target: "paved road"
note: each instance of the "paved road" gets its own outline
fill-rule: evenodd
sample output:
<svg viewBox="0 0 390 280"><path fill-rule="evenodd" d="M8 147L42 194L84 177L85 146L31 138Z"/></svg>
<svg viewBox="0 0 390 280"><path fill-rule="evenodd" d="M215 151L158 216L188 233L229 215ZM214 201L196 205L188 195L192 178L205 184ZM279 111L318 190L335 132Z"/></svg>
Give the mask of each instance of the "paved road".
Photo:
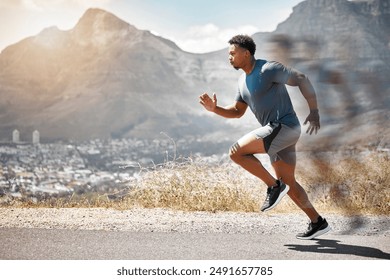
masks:
<svg viewBox="0 0 390 280"><path fill-rule="evenodd" d="M160 260L164 259L185 260L202 260L206 259L223 260L283 260L287 259L300 260L332 260L336 259L349 260L358 260L390 259L390 238L386 236L366 236L331 234L324 235L321 239L304 241L295 239L293 234L274 235L248 234L202 233L172 233L150 232L145 233L124 231L117 232L111 231L73 230L12 228L0 228L1 239L0 254L0 260L91 260Z"/></svg>

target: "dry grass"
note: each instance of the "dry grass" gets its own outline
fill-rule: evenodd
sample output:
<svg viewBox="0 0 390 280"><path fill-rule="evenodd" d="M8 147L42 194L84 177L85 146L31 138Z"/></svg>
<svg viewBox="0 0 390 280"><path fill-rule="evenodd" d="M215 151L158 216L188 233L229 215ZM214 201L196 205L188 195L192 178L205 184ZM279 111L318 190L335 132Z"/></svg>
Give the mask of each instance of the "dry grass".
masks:
<svg viewBox="0 0 390 280"><path fill-rule="evenodd" d="M311 160L306 159L301 162L298 169L298 175L307 187L310 196L321 208L332 209L349 213L354 213L359 212L377 214L390 214L390 161L388 153L373 152L354 155L332 154L324 154L314 155Z"/></svg>
<svg viewBox="0 0 390 280"><path fill-rule="evenodd" d="M159 169L147 172L139 182L133 184L129 192L121 201L122 207L126 208L136 206L150 208L162 207L190 211L241 211L250 212L259 211L259 207L265 196L265 185L239 167L230 162L218 165L209 165L201 161L199 162L189 162L179 165L172 163L166 165ZM335 153L300 155L297 170L297 179L307 189L309 196L316 208L325 211L352 213L390 214L390 162L388 154L374 152L361 155L346 155ZM299 210L295 204L289 199L284 199L281 204L275 210L279 212L287 212Z"/></svg>
<svg viewBox="0 0 390 280"><path fill-rule="evenodd" d="M127 209L135 207L152 208L167 208L188 211L227 211L256 212L265 195L265 186L257 179L232 163L208 164L200 159L196 160L188 159L183 162L170 162L150 170L144 170L139 179L128 183L128 188L119 194L90 194L58 199L49 199L38 203L13 201L11 206L34 207L106 207L120 209ZM390 162L388 154L375 152L364 154L350 155L330 153L324 154L299 155L299 163L297 167L297 180L307 189L309 196L316 208L322 211L334 212L376 214L390 215ZM274 211L281 212L287 212L299 210L290 199L285 199Z"/></svg>
<svg viewBox="0 0 390 280"><path fill-rule="evenodd" d="M160 169L147 172L140 181L133 184L128 193L122 200L125 207L137 206L148 208L169 208L188 211L242 211L249 212L258 211L258 193L261 188L261 184L238 168L229 163L217 165L207 164L201 161L195 162L191 160L179 165L172 163L166 165Z"/></svg>

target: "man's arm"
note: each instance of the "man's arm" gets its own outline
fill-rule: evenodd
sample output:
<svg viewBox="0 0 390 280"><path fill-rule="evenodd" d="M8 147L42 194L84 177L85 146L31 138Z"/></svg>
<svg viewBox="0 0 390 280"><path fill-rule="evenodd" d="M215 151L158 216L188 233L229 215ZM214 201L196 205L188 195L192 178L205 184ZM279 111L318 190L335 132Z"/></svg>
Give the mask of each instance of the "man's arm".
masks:
<svg viewBox="0 0 390 280"><path fill-rule="evenodd" d="M310 109L310 113L306 119L304 123L305 125L308 121L310 123L308 128L306 132L312 134L313 132L317 133L320 128L320 120L316 95L314 88L311 83L308 77L304 74L296 70L292 69L291 74L286 84L292 86L298 86L302 94L306 100Z"/></svg>
<svg viewBox="0 0 390 280"><path fill-rule="evenodd" d="M248 107L246 103L241 102L237 101L229 106L221 107L217 105L217 101L216 94L213 94L212 100L206 92L199 97L200 99L200 104L204 106L205 109L218 115L227 118L239 118L243 116L247 108Z"/></svg>
<svg viewBox="0 0 390 280"><path fill-rule="evenodd" d="M309 106L310 111L311 110L318 110L317 100L315 91L310 81L306 75L298 71L292 69L292 73L289 78L287 82L287 85L294 86L298 86L302 94L307 101Z"/></svg>

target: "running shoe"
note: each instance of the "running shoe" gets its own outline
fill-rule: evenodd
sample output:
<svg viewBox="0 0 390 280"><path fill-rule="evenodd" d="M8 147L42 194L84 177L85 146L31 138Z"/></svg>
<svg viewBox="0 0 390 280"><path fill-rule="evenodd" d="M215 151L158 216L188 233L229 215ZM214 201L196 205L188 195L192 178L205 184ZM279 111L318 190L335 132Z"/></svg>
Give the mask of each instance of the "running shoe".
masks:
<svg viewBox="0 0 390 280"><path fill-rule="evenodd" d="M312 239L328 232L332 229L331 228L328 224L327 221L320 216L318 219L317 223L310 222L308 228L306 232L298 234L296 237L296 238L306 240Z"/></svg>
<svg viewBox="0 0 390 280"><path fill-rule="evenodd" d="M263 212L273 209L281 200L287 193L289 190L289 186L285 184L280 180L276 180L277 185L276 186L268 187L267 192L266 198L264 202L262 207L259 209Z"/></svg>

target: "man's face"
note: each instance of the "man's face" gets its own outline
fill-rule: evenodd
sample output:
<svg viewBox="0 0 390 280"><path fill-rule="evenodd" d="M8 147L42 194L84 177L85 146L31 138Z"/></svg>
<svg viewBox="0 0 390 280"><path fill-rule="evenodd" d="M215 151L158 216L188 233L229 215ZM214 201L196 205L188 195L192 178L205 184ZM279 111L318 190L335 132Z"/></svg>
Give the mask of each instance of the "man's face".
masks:
<svg viewBox="0 0 390 280"><path fill-rule="evenodd" d="M247 58L248 60L249 55L249 51L237 45L230 45L229 50L229 61L232 66L237 70L238 70L244 65L245 65Z"/></svg>

